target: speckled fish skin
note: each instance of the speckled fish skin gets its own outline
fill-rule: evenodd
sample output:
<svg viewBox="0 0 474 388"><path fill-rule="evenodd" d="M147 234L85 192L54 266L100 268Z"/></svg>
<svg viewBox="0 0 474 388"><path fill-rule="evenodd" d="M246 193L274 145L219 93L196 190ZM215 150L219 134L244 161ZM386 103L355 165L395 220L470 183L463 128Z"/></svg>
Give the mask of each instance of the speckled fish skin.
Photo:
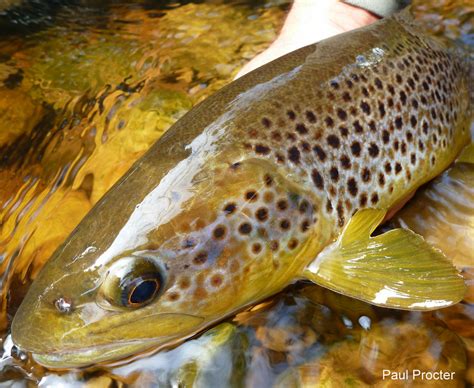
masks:
<svg viewBox="0 0 474 388"><path fill-rule="evenodd" d="M92 210L47 264L33 284L14 320L12 333L15 344L33 353L39 362L51 367L81 366L124 357L151 348L157 349L188 337L240 309L277 292L296 279L301 272L338 234L356 210L369 207L392 208L419 186L436 176L450 164L470 137L468 129L471 117L469 62L427 37L401 15L296 51L261 68L234 82L197 106L170 129L133 167ZM112 265L123 257L147 257L161 264L165 280L158 298L142 308L127 309L101 305L101 286ZM58 297L71 300L73 310L61 314L53 306Z"/></svg>

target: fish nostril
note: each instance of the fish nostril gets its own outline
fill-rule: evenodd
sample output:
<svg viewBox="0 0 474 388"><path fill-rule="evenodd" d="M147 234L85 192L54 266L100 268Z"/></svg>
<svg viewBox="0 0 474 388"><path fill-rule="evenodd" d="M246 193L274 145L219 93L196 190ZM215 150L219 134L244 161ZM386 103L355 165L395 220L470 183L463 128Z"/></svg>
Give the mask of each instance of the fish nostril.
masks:
<svg viewBox="0 0 474 388"><path fill-rule="evenodd" d="M68 313L72 312L73 308L72 300L68 298L62 297L60 297L54 301L54 305L59 312L63 314L68 314Z"/></svg>

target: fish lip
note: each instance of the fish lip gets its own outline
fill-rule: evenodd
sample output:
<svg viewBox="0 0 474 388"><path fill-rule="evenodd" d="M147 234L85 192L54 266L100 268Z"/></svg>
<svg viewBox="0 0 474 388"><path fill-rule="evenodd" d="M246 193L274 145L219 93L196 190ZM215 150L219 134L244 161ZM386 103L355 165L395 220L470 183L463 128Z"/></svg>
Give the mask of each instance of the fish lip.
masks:
<svg viewBox="0 0 474 388"><path fill-rule="evenodd" d="M70 348L44 353L31 353L32 358L38 363L49 369L60 369L83 368L101 363L110 365L125 363L129 357L133 356L132 352L110 357L109 354L134 344L142 348L141 352L145 354L151 351L155 352L166 346L171 344L173 340L172 336L153 339L146 339L134 340L123 342L98 345L93 345L85 347Z"/></svg>
<svg viewBox="0 0 474 388"><path fill-rule="evenodd" d="M148 338L144 338L116 341L100 344L90 344L85 346L75 343L69 343L59 349L55 348L46 349L44 348L39 351L21 345L22 340L13 342L20 350L28 352L35 361L49 369L60 369L83 368L97 364L105 364L109 365L120 364L125 362L136 354L143 355L159 351L163 348L167 347L193 336L202 329L206 319L202 316L184 313L170 312L162 312L147 316L162 317L187 317L200 320L201 324L196 329L189 332ZM122 325L118 324L103 329L89 331L88 335L96 338L113 329ZM72 330L87 330L87 325L80 329Z"/></svg>

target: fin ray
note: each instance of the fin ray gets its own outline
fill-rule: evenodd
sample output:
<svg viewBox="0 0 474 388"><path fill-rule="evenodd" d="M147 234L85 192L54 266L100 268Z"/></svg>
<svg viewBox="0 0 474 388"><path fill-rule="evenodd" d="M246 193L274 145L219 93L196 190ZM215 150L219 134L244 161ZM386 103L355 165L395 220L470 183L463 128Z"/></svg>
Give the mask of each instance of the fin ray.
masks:
<svg viewBox="0 0 474 388"><path fill-rule="evenodd" d="M402 229L395 229L374 237L369 236L385 216L385 210L365 209L356 213L343 231L339 239L323 251L305 270L303 275L314 282L340 293L374 304L386 307L402 309L428 310L448 306L461 300L465 292L465 286L462 278L442 252L432 247L420 236L410 230Z"/></svg>

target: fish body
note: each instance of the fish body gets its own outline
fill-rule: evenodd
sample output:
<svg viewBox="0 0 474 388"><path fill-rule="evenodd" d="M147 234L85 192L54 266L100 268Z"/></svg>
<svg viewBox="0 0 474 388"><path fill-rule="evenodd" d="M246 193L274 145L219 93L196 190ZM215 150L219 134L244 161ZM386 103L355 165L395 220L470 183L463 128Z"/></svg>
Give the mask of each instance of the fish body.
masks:
<svg viewBox="0 0 474 388"><path fill-rule="evenodd" d="M92 210L49 261L31 287L14 320L12 330L13 340L18 346L33 353L36 360L49 367L71 367L118 359L151 348L157 349L187 338L234 312L275 293L299 278L307 278L327 287L376 304L402 308L435 308L453 303L455 298L426 305L419 301L428 298L418 281L430 281L430 262L437 263L440 291L462 297L462 282L438 252L430 251L419 237L404 230L372 240L369 236L388 211L403 202L414 190L443 171L470 139L471 108L469 62L425 35L402 14L370 26L311 45L284 56L239 79L195 107L176 123L131 169ZM413 285L409 294L385 287L375 293L376 285L363 282L373 276L372 269L388 274L386 282ZM396 283L390 269L393 261L398 274L413 273L418 277ZM356 268L364 263L364 275L356 278L348 272ZM359 259L348 266L341 264L356 251Z"/></svg>

